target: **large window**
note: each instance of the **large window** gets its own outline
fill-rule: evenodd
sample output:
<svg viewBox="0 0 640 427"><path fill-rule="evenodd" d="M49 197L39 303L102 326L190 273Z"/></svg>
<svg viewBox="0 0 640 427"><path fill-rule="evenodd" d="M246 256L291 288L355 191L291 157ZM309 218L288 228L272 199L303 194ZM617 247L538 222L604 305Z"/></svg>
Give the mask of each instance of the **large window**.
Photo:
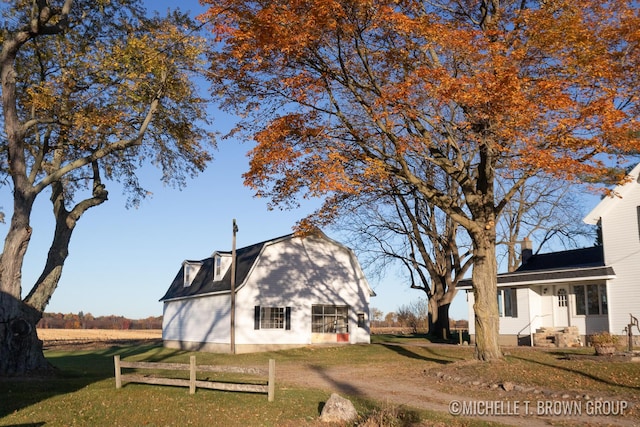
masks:
<svg viewBox="0 0 640 427"><path fill-rule="evenodd" d="M323 305L312 305L312 333L348 333L348 306Z"/></svg>
<svg viewBox="0 0 640 427"><path fill-rule="evenodd" d="M498 301L499 313L500 317L518 317L517 306L517 294L516 289L512 288L502 288L498 290Z"/></svg>
<svg viewBox="0 0 640 427"><path fill-rule="evenodd" d="M606 285L578 285L573 287L576 300L576 315L603 315L608 314L608 308L606 292Z"/></svg>
<svg viewBox="0 0 640 427"><path fill-rule="evenodd" d="M290 330L291 326L291 307L273 307L255 306L254 315L254 329L283 329Z"/></svg>

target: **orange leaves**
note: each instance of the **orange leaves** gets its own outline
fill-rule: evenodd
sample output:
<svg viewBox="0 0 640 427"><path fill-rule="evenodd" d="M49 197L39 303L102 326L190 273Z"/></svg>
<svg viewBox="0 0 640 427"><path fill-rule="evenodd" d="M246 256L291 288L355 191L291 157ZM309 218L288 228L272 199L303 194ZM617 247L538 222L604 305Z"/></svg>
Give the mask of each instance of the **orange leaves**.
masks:
<svg viewBox="0 0 640 427"><path fill-rule="evenodd" d="M487 149L498 174L500 168L550 171L569 178L597 171L599 153L619 155L640 150L637 134L639 107L637 68L640 64L640 40L638 8L623 0L549 1L529 8L517 2L500 2L500 9L483 16L476 2L445 2L340 0L275 0L259 2L205 0L214 7L207 13L223 43L218 54L212 54L212 73L217 77L214 86L227 96L224 102L247 113L247 121L262 131L247 136L255 136L259 146L252 153L252 167L246 176L252 185L281 200L300 194L352 195L383 184L390 172L409 182L420 182L423 165L449 173L477 163L477 154Z"/></svg>

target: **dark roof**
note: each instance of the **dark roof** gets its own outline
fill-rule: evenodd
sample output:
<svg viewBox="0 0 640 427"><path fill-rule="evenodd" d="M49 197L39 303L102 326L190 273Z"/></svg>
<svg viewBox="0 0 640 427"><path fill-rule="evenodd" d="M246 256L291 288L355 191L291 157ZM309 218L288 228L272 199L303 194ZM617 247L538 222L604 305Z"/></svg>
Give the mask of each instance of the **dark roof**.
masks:
<svg viewBox="0 0 640 427"><path fill-rule="evenodd" d="M516 272L545 270L552 269L561 269L604 266L604 256L602 246L595 246L593 247L534 255L529 258Z"/></svg>
<svg viewBox="0 0 640 427"><path fill-rule="evenodd" d="M229 291L231 290L231 268L227 269L225 276L220 280L216 281L213 280L214 270L214 258L210 257L199 261L190 261L202 263L201 267L190 286L184 286L184 268L181 266L170 287L160 301L177 298L181 298L210 293ZM282 239L292 237L292 234L276 238L242 248L236 249L236 286L242 284L258 257L264 246L269 243ZM219 254L231 255L231 251L218 251Z"/></svg>
<svg viewBox="0 0 640 427"><path fill-rule="evenodd" d="M581 279L592 279L609 277L615 275L613 268L605 265L602 245L586 248L533 255L519 268L515 271L510 273L502 273L497 276L498 285L502 286L519 284L524 285L536 282L559 281ZM464 279L457 284L461 287L470 287L472 283L470 279Z"/></svg>

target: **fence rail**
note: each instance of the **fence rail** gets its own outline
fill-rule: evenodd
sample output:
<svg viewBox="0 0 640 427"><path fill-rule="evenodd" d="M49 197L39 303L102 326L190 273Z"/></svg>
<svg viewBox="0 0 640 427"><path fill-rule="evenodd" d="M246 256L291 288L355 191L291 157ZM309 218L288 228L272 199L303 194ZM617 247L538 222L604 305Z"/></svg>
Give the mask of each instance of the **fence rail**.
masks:
<svg viewBox="0 0 640 427"><path fill-rule="evenodd" d="M189 387L189 393L194 395L196 388L201 388L228 391L262 393L267 393L269 402L274 401L275 389L275 360L270 358L267 370L258 368L208 365L196 365L196 356L190 356L190 364L176 363L148 362L136 362L122 361L119 355L115 355L114 359L116 388L121 388L124 382ZM210 372L243 374L267 376L267 385L232 382L221 382L197 380L197 372ZM122 368L178 371L189 371L189 379L185 379L155 376L150 376L131 373L126 374L122 373Z"/></svg>

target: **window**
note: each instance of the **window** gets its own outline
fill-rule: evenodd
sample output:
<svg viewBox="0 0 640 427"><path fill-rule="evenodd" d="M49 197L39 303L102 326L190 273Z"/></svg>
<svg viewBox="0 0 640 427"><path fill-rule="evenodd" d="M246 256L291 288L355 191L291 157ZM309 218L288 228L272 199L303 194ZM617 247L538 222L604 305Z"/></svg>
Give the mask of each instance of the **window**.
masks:
<svg viewBox="0 0 640 427"><path fill-rule="evenodd" d="M312 305L312 333L348 333L348 306L321 305Z"/></svg>
<svg viewBox="0 0 640 427"><path fill-rule="evenodd" d="M606 285L594 285L578 285L573 287L576 300L576 315L604 315L608 313L608 308L606 292Z"/></svg>
<svg viewBox="0 0 640 427"><path fill-rule="evenodd" d="M215 259L215 276L216 280L219 280L221 278L222 268L222 260L220 256L216 256Z"/></svg>
<svg viewBox="0 0 640 427"><path fill-rule="evenodd" d="M365 318L365 314L363 313L358 313L357 316L357 326L360 328L364 328L366 327Z"/></svg>
<svg viewBox="0 0 640 427"><path fill-rule="evenodd" d="M291 330L291 307L267 307L255 306L254 313L254 329L282 329Z"/></svg>
<svg viewBox="0 0 640 427"><path fill-rule="evenodd" d="M498 303L499 313L500 317L518 317L517 310L517 293L515 288L504 288L498 290Z"/></svg>
<svg viewBox="0 0 640 427"><path fill-rule="evenodd" d="M183 286L188 287L192 284L202 264L198 262L193 262L185 261L183 265Z"/></svg>
<svg viewBox="0 0 640 427"><path fill-rule="evenodd" d="M562 288L557 291L558 302L558 306L561 307L567 307L567 293L565 289Z"/></svg>

